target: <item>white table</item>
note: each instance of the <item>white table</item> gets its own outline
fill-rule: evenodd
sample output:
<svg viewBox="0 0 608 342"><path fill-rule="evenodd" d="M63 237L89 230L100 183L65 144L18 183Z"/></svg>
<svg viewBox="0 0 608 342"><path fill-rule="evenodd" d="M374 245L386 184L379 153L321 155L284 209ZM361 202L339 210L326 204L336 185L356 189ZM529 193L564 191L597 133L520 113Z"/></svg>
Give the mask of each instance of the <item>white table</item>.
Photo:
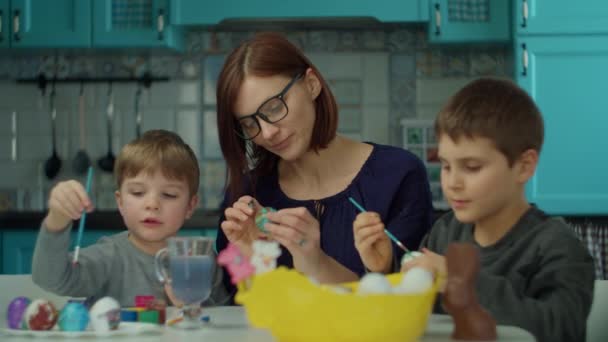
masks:
<svg viewBox="0 0 608 342"><path fill-rule="evenodd" d="M116 337L110 339L102 338L92 339L87 337L86 341L118 341L122 340L132 342L164 342L199 341L203 342L208 341L226 342L230 341L249 342L264 342L275 341L267 331L249 327L245 315L244 310L240 307L218 307L205 310L207 314L211 317L212 325L199 330L180 330L169 327L163 328L162 334ZM450 337L453 328L453 324L450 316L438 315L433 315L430 320L425 334L420 342L442 342L452 341ZM498 326L499 341L525 342L534 340L531 334L522 329L516 327ZM41 341L30 337L0 336L0 341L5 342L24 342ZM76 341L70 338L63 339L55 338L48 341ZM5 312L1 312L2 323L5 327Z"/></svg>

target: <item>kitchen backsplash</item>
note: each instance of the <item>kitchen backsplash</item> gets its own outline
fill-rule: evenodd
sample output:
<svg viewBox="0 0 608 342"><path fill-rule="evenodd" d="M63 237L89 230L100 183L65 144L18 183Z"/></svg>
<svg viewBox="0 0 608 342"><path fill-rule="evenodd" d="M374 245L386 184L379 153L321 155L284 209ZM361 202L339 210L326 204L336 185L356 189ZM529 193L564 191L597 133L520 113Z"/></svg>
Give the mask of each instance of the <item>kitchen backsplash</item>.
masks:
<svg viewBox="0 0 608 342"><path fill-rule="evenodd" d="M191 145L199 158L201 169L201 206L210 209L217 208L222 194L225 172L218 143L215 122L215 82L226 53L253 34L253 32L215 32L198 30L188 33L186 53L180 55L124 54L60 52L56 55L23 54L0 57L0 210L41 210L45 208L48 191L56 181L74 177L71 164L80 146L78 99L80 84L56 84L57 101L58 153L64 163L58 178L51 182L44 177L42 165L51 154L51 128L48 92L43 97L35 84L15 83L18 78L32 78L43 72L47 77L74 77L139 76L148 71L154 76L168 76L169 82L153 83L149 90L144 90L142 99L143 129L162 128L176 131ZM428 44L425 29L421 26L388 25L377 30L289 30L284 33L306 52L327 78L341 108L340 132L355 138L402 146L403 139L400 126L401 119L431 119L443 101L469 79L481 76L511 77L513 65L510 46L480 45L433 46ZM85 112L86 151L94 162L108 151L105 125L108 84L84 84ZM136 84L114 84L112 88L115 98L115 120L112 135L114 153L135 136L135 102ZM112 175L98 171L94 184L95 201L98 207L104 209L114 208Z"/></svg>

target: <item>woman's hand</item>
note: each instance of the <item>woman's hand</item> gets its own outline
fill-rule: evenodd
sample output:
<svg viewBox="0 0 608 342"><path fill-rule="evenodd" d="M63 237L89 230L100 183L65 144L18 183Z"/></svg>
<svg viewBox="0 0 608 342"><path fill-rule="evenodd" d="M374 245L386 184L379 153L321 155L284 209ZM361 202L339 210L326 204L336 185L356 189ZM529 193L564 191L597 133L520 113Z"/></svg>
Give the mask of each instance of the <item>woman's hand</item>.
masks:
<svg viewBox="0 0 608 342"><path fill-rule="evenodd" d="M234 203L232 207L227 208L224 212L226 220L221 223L221 228L229 241L235 244L240 249L242 253L249 257L252 253L252 242L266 236L256 227L255 220L255 215L262 207L252 196L242 196Z"/></svg>
<svg viewBox="0 0 608 342"><path fill-rule="evenodd" d="M296 208L289 208L267 213L266 216L270 222L265 225L272 238L288 249L292 256L295 269L309 276L315 277L318 272L322 261L326 256L320 247L320 227L318 222L305 207L298 207Z"/></svg>
<svg viewBox="0 0 608 342"><path fill-rule="evenodd" d="M393 252L391 242L384 231L385 227L378 214L373 212L364 212L357 215L356 219L353 223L353 227L355 246L360 256L363 263L367 269L373 272L384 273L389 273L391 269L393 257Z"/></svg>

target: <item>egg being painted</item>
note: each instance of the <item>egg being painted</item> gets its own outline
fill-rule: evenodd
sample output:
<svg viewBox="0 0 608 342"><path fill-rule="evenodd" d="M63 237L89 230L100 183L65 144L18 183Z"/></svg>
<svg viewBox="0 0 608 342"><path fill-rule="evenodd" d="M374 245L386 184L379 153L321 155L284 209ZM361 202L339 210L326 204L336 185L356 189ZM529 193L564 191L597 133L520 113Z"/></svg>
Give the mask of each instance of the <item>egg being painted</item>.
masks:
<svg viewBox="0 0 608 342"><path fill-rule="evenodd" d="M96 331L101 332L105 332L118 329L120 321L121 308L119 303L114 299L110 297L103 297L96 302L92 307L89 313L91 326Z"/></svg>
<svg viewBox="0 0 608 342"><path fill-rule="evenodd" d="M60 329L64 331L84 331L87 327L89 320L89 314L87 308L81 303L75 302L71 302L66 304L59 314L58 324Z"/></svg>
<svg viewBox="0 0 608 342"><path fill-rule="evenodd" d="M23 319L24 325L27 329L34 330L49 330L53 328L58 318L57 308L49 301L44 299L36 299L29 304L24 314Z"/></svg>
<svg viewBox="0 0 608 342"><path fill-rule="evenodd" d="M9 304L7 311L7 324L10 329L20 329L23 317L24 314L28 306L31 302L29 298L21 296L22 297L17 297L12 300Z"/></svg>
<svg viewBox="0 0 608 342"><path fill-rule="evenodd" d="M406 253L402 256L400 265L402 266L418 257L422 256L423 254L420 252L416 251L412 251L407 253Z"/></svg>
<svg viewBox="0 0 608 342"><path fill-rule="evenodd" d="M271 222L266 218L266 214L269 212L276 212L276 209L275 209L271 207L264 207L256 214L255 219L255 223L258 229L264 233L268 233L264 226L266 223Z"/></svg>

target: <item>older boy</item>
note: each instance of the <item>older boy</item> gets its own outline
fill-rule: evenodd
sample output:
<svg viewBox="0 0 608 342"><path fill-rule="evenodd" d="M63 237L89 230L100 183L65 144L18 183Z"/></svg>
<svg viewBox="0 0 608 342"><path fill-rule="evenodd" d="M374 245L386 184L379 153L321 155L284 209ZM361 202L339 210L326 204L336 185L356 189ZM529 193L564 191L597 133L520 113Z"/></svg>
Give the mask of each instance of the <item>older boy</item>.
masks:
<svg viewBox="0 0 608 342"><path fill-rule="evenodd" d="M499 324L519 326L531 332L539 341L584 341L586 321L591 305L594 281L593 259L563 220L550 217L526 201L524 187L536 168L543 140L543 121L538 109L531 98L525 92L509 81L489 79L479 79L466 86L454 95L440 112L435 123L441 169L442 190L452 210L437 221L423 244L423 256L404 265L404 270L417 266L426 267L437 274L446 272L445 252L449 243L456 241L473 243L480 250L481 268L477 285L477 294L481 305L491 312ZM372 215L360 215L354 223L355 234L376 221ZM375 248L361 252L362 258Z"/></svg>
<svg viewBox="0 0 608 342"><path fill-rule="evenodd" d="M117 204L128 231L102 238L98 243L80 251L78 267L72 267L68 251L70 240L71 221L79 218L83 210L93 211L93 205L83 186L74 180L59 183L52 189L49 200L49 211L42 224L33 258L32 275L34 282L43 288L61 295L98 298L104 296L111 296L118 300L122 306L133 306L136 295L153 296L158 299L167 300L166 290L155 276L154 254L167 245L167 239L176 235L186 219L190 218L198 202L199 169L197 160L192 150L177 134L162 130L152 130L123 147L117 159L114 171L118 189L115 193ZM214 276L214 290L207 304L223 304L228 299L221 285L221 271L218 267Z"/></svg>

